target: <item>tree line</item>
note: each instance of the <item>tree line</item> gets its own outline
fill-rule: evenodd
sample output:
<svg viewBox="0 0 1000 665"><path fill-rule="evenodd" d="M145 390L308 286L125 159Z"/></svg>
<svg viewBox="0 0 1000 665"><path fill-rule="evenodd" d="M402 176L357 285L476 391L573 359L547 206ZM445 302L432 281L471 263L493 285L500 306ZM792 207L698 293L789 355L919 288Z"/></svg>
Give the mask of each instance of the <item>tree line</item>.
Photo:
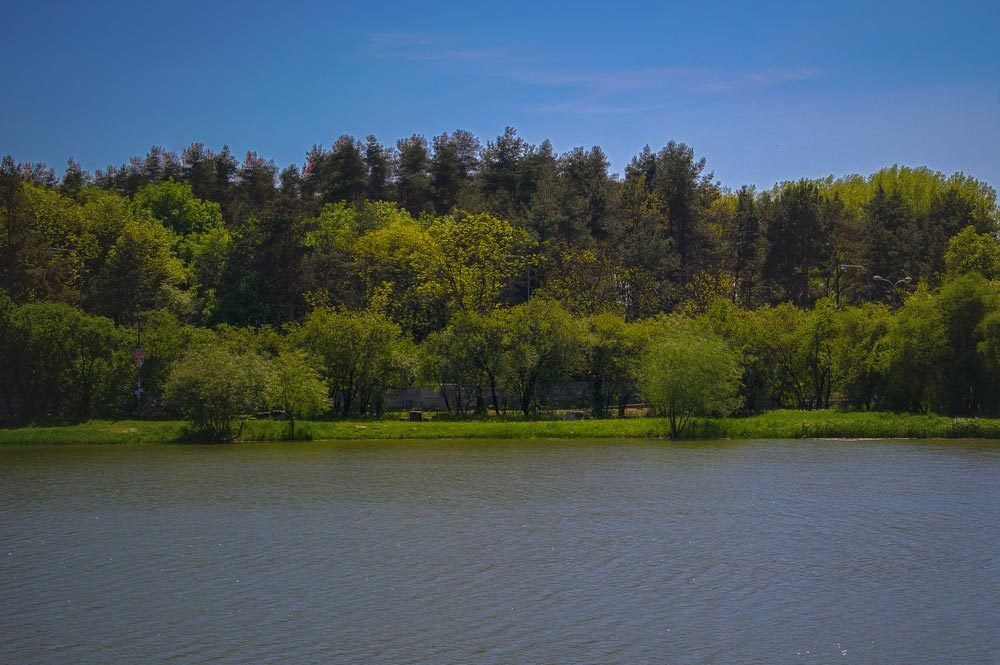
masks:
<svg viewBox="0 0 1000 665"><path fill-rule="evenodd" d="M377 306L357 311L322 306L284 327L193 326L162 309L143 313L141 334L146 360L139 371L131 361L138 331L67 304L40 301L17 305L7 296L0 297L0 394L14 419L117 417L136 413L131 390L141 370L145 404L160 413L185 415L215 439L231 436L243 418L266 409L280 409L292 418L306 415L381 416L388 388L415 385L433 386L449 396L448 410L457 416L516 413L534 417L549 409L551 389L571 380L586 382L587 394L582 404L595 417L622 416L628 404L647 400L678 424L678 436L690 416L758 412L775 408L853 408L977 415L1000 411L1000 250L969 229L949 243L949 276L940 288L919 287L896 309L882 302L846 306L826 297L807 310L789 302L748 310L718 298L699 315L669 314L629 322L620 314L573 315L560 302L539 295L519 305L482 312L456 312L419 344ZM977 269L989 264L987 276Z"/></svg>
<svg viewBox="0 0 1000 665"><path fill-rule="evenodd" d="M780 183L768 191L722 189L691 148L674 142L638 153L619 178L598 146L555 155L551 144L529 145L510 128L484 146L468 132L404 139L393 148L348 137L308 152L303 166L282 169L251 152L240 163L225 148L217 153L195 143L179 155L160 149L89 175L71 160L62 178L43 165L2 160L0 194L4 349L0 394L18 418L79 417L136 409L123 377L136 373L125 351L140 343L148 350L142 373L146 402L161 403L184 351L213 347L254 354L272 364L296 357L318 371L334 414L379 414L385 388L416 384L461 386L449 406L460 412L544 409L546 387L572 378L589 382L593 414L604 415L643 392L641 362L662 332L696 324L702 331L687 340L714 335L738 358L741 388L733 407L747 412L780 406L816 408L840 401L859 408L931 409L957 413L995 412L999 406L992 391L993 316L996 310L998 210L992 188L965 175L893 166L871 175Z"/></svg>

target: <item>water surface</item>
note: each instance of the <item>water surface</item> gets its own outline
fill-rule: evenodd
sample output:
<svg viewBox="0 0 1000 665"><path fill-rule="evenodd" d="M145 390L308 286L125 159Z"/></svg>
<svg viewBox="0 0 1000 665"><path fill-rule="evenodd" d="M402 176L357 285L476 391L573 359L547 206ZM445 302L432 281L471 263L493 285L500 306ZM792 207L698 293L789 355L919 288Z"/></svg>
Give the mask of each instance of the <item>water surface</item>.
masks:
<svg viewBox="0 0 1000 665"><path fill-rule="evenodd" d="M1000 443L776 441L676 445L658 441L570 442L434 442L0 448L0 663L206 662L567 663L830 663L1000 663Z"/></svg>

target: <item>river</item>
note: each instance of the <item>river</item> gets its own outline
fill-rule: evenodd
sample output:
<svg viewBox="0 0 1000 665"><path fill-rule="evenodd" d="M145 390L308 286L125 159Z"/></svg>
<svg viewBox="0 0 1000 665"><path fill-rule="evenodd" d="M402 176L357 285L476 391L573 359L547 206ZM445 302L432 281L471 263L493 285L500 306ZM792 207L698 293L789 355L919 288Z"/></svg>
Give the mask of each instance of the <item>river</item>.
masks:
<svg viewBox="0 0 1000 665"><path fill-rule="evenodd" d="M0 449L0 663L206 662L221 663L1000 663L1000 442L765 441L676 444L660 441L566 442L437 441L320 443L219 446L72 446Z"/></svg>

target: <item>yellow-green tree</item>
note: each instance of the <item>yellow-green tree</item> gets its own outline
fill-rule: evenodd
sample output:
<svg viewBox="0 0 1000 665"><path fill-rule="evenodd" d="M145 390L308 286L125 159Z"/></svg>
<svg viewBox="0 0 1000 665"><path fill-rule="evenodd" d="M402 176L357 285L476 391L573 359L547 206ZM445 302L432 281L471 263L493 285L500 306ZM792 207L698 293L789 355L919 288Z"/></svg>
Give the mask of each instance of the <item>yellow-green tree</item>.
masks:
<svg viewBox="0 0 1000 665"><path fill-rule="evenodd" d="M330 405L328 387L311 361L304 352L297 350L285 350L271 361L272 369L269 383L265 397L270 408L283 410L289 421L289 439L295 439L295 417L309 417L319 415L328 409Z"/></svg>
<svg viewBox="0 0 1000 665"><path fill-rule="evenodd" d="M669 419L671 439L678 439L684 436L693 416L727 415L737 407L741 369L737 354L722 338L707 330L688 321L666 320L641 360L640 383L642 391L658 412Z"/></svg>
<svg viewBox="0 0 1000 665"><path fill-rule="evenodd" d="M433 243L433 250L428 254L424 272L425 280L446 297L455 311L487 313L499 305L502 291L518 279L526 279L526 269L528 265L529 238L527 233L505 221L488 214L475 214L462 217L441 217L434 220L426 230Z"/></svg>

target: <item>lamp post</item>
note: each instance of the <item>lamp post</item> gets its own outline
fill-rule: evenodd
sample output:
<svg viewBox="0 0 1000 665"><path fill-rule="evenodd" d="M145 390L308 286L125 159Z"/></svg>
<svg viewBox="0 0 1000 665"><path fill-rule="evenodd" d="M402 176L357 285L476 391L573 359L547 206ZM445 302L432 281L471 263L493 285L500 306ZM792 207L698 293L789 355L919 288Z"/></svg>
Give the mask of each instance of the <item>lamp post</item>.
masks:
<svg viewBox="0 0 1000 665"><path fill-rule="evenodd" d="M908 284L912 282L912 277L907 276L895 281L883 277L876 274L871 280L887 284L891 289L892 304L894 308L897 302L896 291L900 285L905 283Z"/></svg>

